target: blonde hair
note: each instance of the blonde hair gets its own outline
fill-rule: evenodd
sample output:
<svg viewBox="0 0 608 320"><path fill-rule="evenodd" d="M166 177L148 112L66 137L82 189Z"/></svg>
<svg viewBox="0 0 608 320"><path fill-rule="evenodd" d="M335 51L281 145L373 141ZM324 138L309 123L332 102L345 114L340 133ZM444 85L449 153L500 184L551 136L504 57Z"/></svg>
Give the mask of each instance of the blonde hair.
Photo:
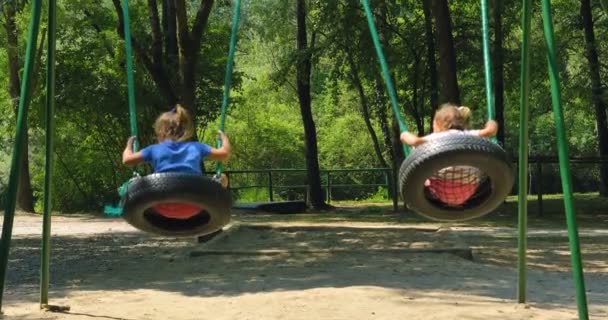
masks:
<svg viewBox="0 0 608 320"><path fill-rule="evenodd" d="M193 121L188 111L184 107L179 104L176 104L173 110L161 114L157 119L154 125L154 130L159 141L170 140L179 142L188 141L193 137L194 133Z"/></svg>
<svg viewBox="0 0 608 320"><path fill-rule="evenodd" d="M434 120L438 127L443 131L450 130L450 129L463 130L467 129L469 126L471 115L471 111L469 107L463 106L458 106L454 104L450 103L445 103L435 112Z"/></svg>

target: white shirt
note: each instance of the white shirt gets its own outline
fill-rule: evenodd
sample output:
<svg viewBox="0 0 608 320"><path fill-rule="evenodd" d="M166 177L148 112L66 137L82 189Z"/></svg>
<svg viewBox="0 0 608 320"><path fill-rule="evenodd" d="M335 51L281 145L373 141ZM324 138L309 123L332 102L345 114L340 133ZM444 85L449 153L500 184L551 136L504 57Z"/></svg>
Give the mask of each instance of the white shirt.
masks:
<svg viewBox="0 0 608 320"><path fill-rule="evenodd" d="M456 135L458 134L463 135L480 136L480 130L462 130L450 129L450 130L439 132L435 132L428 135L424 136L424 140L429 141L436 140L436 139L450 135Z"/></svg>
<svg viewBox="0 0 608 320"><path fill-rule="evenodd" d="M447 167L440 170L433 175L433 178L461 183L480 183L482 180L483 174L478 168L470 166L454 166L452 167ZM480 130L460 130L452 129L445 131L432 133L423 137L428 142L450 135L470 135L479 137L480 133Z"/></svg>

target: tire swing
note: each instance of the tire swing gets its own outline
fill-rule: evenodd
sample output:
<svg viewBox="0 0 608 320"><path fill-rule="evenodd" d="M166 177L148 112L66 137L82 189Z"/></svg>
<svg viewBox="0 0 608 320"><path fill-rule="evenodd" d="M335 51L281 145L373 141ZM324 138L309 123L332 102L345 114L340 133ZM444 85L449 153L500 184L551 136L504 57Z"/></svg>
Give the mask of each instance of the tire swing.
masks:
<svg viewBox="0 0 608 320"><path fill-rule="evenodd" d="M184 237L205 235L218 231L230 221L230 209L232 205L231 193L216 181L203 176L179 173L156 173L141 177L137 177L129 181L123 200L123 218L130 224L140 230L158 235Z"/></svg>
<svg viewBox="0 0 608 320"><path fill-rule="evenodd" d="M144 176L135 173L133 178L122 186L119 191L121 196L122 216L129 224L142 231L164 236L181 237L204 236L220 230L229 223L231 216L232 199L231 192L219 182L223 169L222 162L218 162L216 173L213 179L203 176L176 172L156 173ZM129 23L128 2L123 0L123 8L127 75L131 136L138 136L136 115L135 94ZM226 70L219 129L224 131L225 117L229 102L229 95L238 27L240 16L240 0L236 0L234 8L231 35ZM218 147L221 147L221 139L218 139ZM138 148L138 144L134 144L134 151Z"/></svg>
<svg viewBox="0 0 608 320"><path fill-rule="evenodd" d="M413 150L407 159L402 163L399 174L399 182L403 199L407 206L421 215L434 220L449 221L459 221L468 220L480 217L496 209L508 195L512 188L514 181L514 169L505 151L498 145L487 139L469 135L450 135L428 142Z"/></svg>
<svg viewBox="0 0 608 320"><path fill-rule="evenodd" d="M436 220L458 221L480 217L495 209L506 197L511 190L514 180L513 168L504 150L492 141L477 137L464 135L449 135L424 144L411 151L407 145L402 147L406 159L401 166L399 176L400 190L406 205L423 216ZM393 111L399 125L400 132L408 131L402 113L392 81L390 71L383 52L373 17L373 13L368 0L362 0L363 5ZM489 39L487 1L481 0L482 37L487 109L488 120L494 120L494 99Z"/></svg>

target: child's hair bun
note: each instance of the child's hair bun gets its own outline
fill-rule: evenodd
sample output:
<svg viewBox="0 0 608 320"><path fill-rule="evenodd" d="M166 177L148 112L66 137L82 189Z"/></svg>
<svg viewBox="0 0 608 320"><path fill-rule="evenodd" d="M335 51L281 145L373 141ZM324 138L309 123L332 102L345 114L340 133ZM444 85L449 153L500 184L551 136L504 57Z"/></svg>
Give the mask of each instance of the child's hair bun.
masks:
<svg viewBox="0 0 608 320"><path fill-rule="evenodd" d="M466 106L458 106L457 109L466 127L468 127L471 117L472 113L470 108Z"/></svg>
<svg viewBox="0 0 608 320"><path fill-rule="evenodd" d="M442 131L453 129L460 130L465 130L469 128L470 121L472 114L471 109L466 106L461 106L451 103L444 103L436 112L434 117L434 121Z"/></svg>

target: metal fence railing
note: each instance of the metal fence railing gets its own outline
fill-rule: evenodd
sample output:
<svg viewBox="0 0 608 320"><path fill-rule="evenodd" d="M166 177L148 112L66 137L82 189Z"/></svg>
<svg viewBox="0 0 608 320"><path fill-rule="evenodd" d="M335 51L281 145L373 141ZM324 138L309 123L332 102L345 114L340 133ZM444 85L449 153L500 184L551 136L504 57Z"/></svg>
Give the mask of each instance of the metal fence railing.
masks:
<svg viewBox="0 0 608 320"><path fill-rule="evenodd" d="M392 201L394 210L398 210L398 203L399 199L397 183L397 176L391 168L352 168L350 169L321 169L320 173L326 201L330 204L332 200L356 200L377 193L379 188L386 188L386 198ZM230 180L229 188L236 195L244 190L253 189L265 190L267 201L273 202L279 199L284 200L302 199L307 201L309 186L306 181L306 169L254 169L250 170L233 170L224 172ZM558 159L554 157L542 157L536 156L529 159L530 172L529 177L529 194L537 196L538 213L542 215L543 211L543 194L561 193L561 185L559 181L559 174ZM608 163L608 159L594 158L581 158L570 158L571 171L574 177L575 191L580 192L595 192L599 190L600 176L600 165ZM511 194L515 194L517 190L516 185ZM244 176L256 176L248 179ZM591 169L585 166L595 166ZM517 166L517 160L513 164Z"/></svg>
<svg viewBox="0 0 608 320"><path fill-rule="evenodd" d="M386 197L392 200L395 211L398 205L393 170L390 168L354 168L352 169L324 169L320 170L321 181L325 194L325 198L328 203L335 199L335 192L339 190L350 189L368 189L368 192L358 194L371 194L377 192L378 187L386 188ZM254 169L250 170L230 170L225 172L229 179L229 189L238 194L239 190L254 189L265 189L267 193L267 201L274 202L281 191L290 190L302 190L301 195L307 202L309 185L306 182L306 169ZM238 178L247 175L258 175L253 179L240 179ZM356 175L363 175L365 179L357 179ZM249 183L243 182L249 180Z"/></svg>
<svg viewBox="0 0 608 320"><path fill-rule="evenodd" d="M544 211L543 200L543 195L550 194L561 193L561 181L559 178L559 160L557 157L535 156L529 158L529 194L535 194L537 197L537 211L538 215L543 215ZM573 178L574 190L581 192L596 192L600 190L600 166L608 164L608 159L604 159L597 157L570 157L569 162ZM589 165L595 166L592 171L584 167ZM550 177L554 179L546 179Z"/></svg>

